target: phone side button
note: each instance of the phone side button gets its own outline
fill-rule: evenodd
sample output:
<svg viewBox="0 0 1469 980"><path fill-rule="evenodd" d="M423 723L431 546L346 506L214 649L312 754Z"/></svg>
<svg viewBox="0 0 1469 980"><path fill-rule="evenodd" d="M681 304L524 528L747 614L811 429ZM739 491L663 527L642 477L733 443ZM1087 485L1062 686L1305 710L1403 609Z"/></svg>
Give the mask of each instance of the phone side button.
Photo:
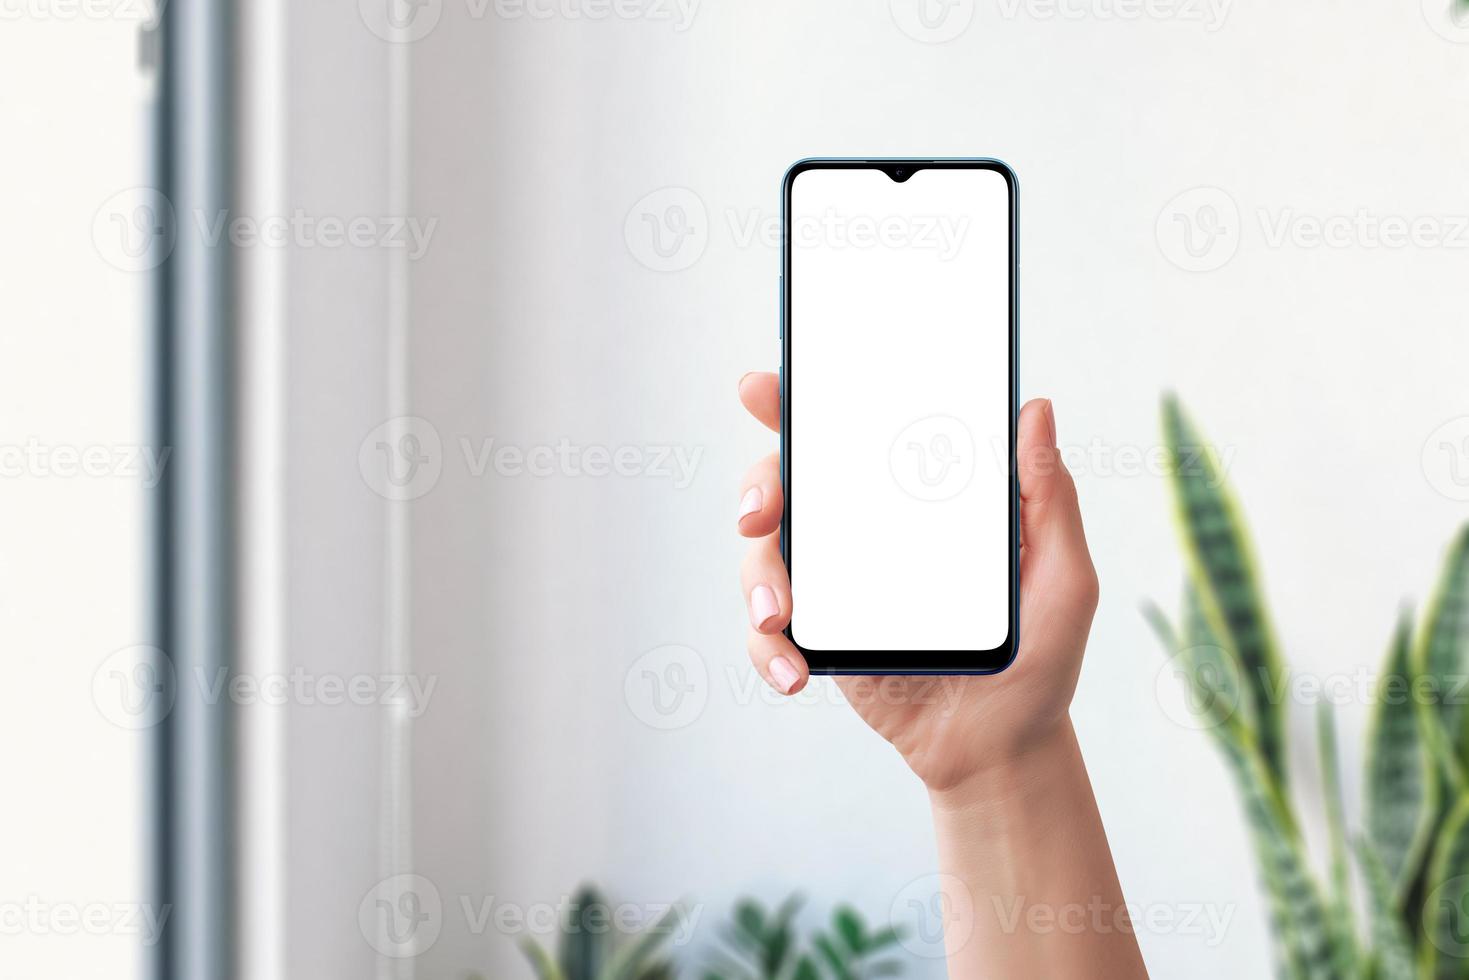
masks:
<svg viewBox="0 0 1469 980"><path fill-rule="evenodd" d="M783 340L784 310L784 300L783 273L778 279L778 339Z"/></svg>

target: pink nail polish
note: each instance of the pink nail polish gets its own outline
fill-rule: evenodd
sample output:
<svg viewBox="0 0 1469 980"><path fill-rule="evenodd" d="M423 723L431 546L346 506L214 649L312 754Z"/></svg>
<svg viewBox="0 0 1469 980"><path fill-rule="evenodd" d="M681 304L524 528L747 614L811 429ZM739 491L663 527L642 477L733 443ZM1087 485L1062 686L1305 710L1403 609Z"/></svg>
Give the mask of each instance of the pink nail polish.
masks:
<svg viewBox="0 0 1469 980"><path fill-rule="evenodd" d="M746 491L741 500L738 520L742 520L745 516L760 511L763 506L763 493L760 487L753 486Z"/></svg>
<svg viewBox="0 0 1469 980"><path fill-rule="evenodd" d="M750 598L751 616L753 622L757 629L761 628L766 622L779 615L779 605L774 593L768 586L759 585L752 590Z"/></svg>
<svg viewBox="0 0 1469 980"><path fill-rule="evenodd" d="M799 673L787 659L777 656L769 663L769 673L772 681L781 694L789 694L799 680Z"/></svg>

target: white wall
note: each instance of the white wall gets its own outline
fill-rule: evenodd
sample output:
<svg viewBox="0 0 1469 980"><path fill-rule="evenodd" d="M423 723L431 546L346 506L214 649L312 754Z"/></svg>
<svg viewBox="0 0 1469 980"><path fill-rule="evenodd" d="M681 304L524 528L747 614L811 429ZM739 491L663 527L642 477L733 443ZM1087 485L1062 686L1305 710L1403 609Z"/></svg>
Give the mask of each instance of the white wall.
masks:
<svg viewBox="0 0 1469 980"><path fill-rule="evenodd" d="M358 444L393 411L388 395L390 374L388 252L374 248L299 246L288 249L284 274L286 313L281 355L285 375L282 467L286 645L279 670L303 669L312 678L374 677L382 674L391 605L387 536L389 503L373 492L358 467ZM358 908L377 882L397 871L383 845L395 818L385 802L391 791L382 766L386 712L376 704L291 703L284 721L283 858L286 868L276 922L265 921L281 938L289 977L361 977L373 975L379 959L358 920ZM391 213L387 106L391 103L387 52L347 5L293 4L285 13L286 157L281 211L344 220ZM241 880L255 886L262 868L246 867Z"/></svg>
<svg viewBox="0 0 1469 980"><path fill-rule="evenodd" d="M1162 659L1136 610L1144 597L1174 605L1181 574L1162 479L1108 475L1086 455L1094 443L1111 464L1156 445L1158 394L1177 389L1216 440L1234 450L1232 473L1254 526L1284 648L1296 668L1321 674L1376 666L1400 598L1426 595L1440 550L1465 511L1426 480L1419 453L1440 424L1465 414L1462 248L1272 247L1266 235L1283 215L1463 216L1467 47L1440 37L1416 2L1377 8L1235 0L1218 23L1163 17L1119 20L1099 1L1047 19L1043 4L958 4L973 22L947 44L922 43L904 33L887 1L700 3L687 31L653 18L578 20L561 4L546 18L444 0L436 27L413 45L413 212L441 220L430 252L413 266L413 410L435 425L446 449L438 486L413 503L414 645L418 670L441 675L441 692L415 732L417 866L443 893L523 903L555 898L587 876L636 904L685 895L720 913L734 894L805 890L818 908L845 897L880 919L935 862L923 795L895 756L816 684L806 703L776 704L757 693L746 666L734 515L739 474L775 441L739 411L733 388L742 371L776 365L776 247L741 240L750 216L774 220L781 171L802 155L985 154L1006 158L1021 176L1023 394L1054 397L1062 441L1081 455L1079 480L1104 596L1074 712L1129 899L1168 910L1206 901L1234 918L1215 949L1201 935L1145 934L1142 943L1156 976L1261 976L1268 970L1267 933L1233 793L1204 736L1173 724L1154 691ZM691 486L659 478L473 477L459 438L517 445L668 445L703 453ZM684 666L707 671L706 708L676 732L648 727L643 696L625 697L626 674L645 652L673 643L698 652ZM1200 184L1224 189L1240 211L1238 254L1214 272L1179 269L1169 199ZM654 272L625 241L625 219L647 193L677 187L638 211L680 203L696 221L688 268ZM494 976L518 968L511 938L446 915L444 933L420 965L427 976L475 966ZM1353 773L1365 705L1343 709ZM1309 731L1310 708L1295 707L1297 730Z"/></svg>
<svg viewBox="0 0 1469 980"><path fill-rule="evenodd" d="M5 19L0 29L0 114L6 145L0 204L7 230L0 245L0 619L5 675L0 701L0 735L6 750L7 807L0 819L0 960L8 976L141 977L154 932L141 924L158 911L148 902L146 755L152 735L131 725L112 672L140 664L135 648L154 642L147 617L147 522L153 477L129 461L148 439L146 278L108 260L121 260L109 214L129 215L135 199L124 192L146 181L146 77L137 70L136 19L52 13Z"/></svg>

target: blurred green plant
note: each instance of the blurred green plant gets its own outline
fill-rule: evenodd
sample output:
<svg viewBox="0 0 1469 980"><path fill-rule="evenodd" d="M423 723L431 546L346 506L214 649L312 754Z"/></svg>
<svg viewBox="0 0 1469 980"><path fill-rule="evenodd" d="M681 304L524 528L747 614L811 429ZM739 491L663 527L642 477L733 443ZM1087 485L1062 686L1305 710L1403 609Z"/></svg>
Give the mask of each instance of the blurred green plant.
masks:
<svg viewBox="0 0 1469 980"><path fill-rule="evenodd" d="M720 937L724 948L714 954L714 962L703 972L703 980L822 980L827 977L837 980L867 980L900 975L903 967L899 960L884 958L900 940L901 934L896 928L870 929L861 915L849 906L838 906L833 913L829 930L816 930L804 941L796 929L795 919L803 900L793 895L771 911L755 900L745 898L736 904L731 920L721 928Z"/></svg>
<svg viewBox="0 0 1469 980"><path fill-rule="evenodd" d="M661 948L683 920L683 908L676 903L656 921L640 932L618 944L615 930L611 929L612 911L606 900L594 886L583 885L567 907L556 957L532 938L522 940L521 948L531 963L539 980L670 980L675 975L671 962L661 956Z"/></svg>
<svg viewBox="0 0 1469 980"><path fill-rule="evenodd" d="M1469 526L1451 544L1433 599L1416 625L1407 610L1401 614L1387 651L1366 740L1363 832L1348 848L1333 713L1324 703L1317 716L1321 779L1326 795L1329 873L1323 883L1311 869L1288 783L1285 706L1289 680L1273 633L1246 528L1215 449L1204 441L1174 396L1163 401L1162 418L1174 503L1187 569L1181 616L1176 627L1151 603L1143 610L1185 686L1199 726L1206 728L1228 764L1243 802L1274 934L1277 976L1286 980L1462 980L1469 977L1469 716L1464 709L1469 666ZM1356 857L1369 927L1359 936L1350 864Z"/></svg>
<svg viewBox="0 0 1469 980"><path fill-rule="evenodd" d="M794 895L771 911L752 898L737 901L730 920L719 929L722 948L713 953L713 961L701 974L703 980L875 980L903 973L901 961L885 957L902 938L898 928L870 929L861 915L845 904L833 911L829 929L818 929L803 937L794 924L803 899ZM670 980L681 973L662 953L662 947L684 920L685 910L677 903L646 929L619 943L614 937L612 910L603 895L593 886L583 884L566 908L556 955L529 937L520 943L539 980ZM470 974L471 980L483 980L478 974Z"/></svg>

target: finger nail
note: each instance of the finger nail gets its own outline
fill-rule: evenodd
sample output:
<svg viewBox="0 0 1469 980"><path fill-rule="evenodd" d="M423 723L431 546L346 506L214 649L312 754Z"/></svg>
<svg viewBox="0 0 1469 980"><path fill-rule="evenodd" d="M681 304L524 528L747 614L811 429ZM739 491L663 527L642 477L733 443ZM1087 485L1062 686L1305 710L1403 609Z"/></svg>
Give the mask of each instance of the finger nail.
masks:
<svg viewBox="0 0 1469 980"><path fill-rule="evenodd" d="M756 628L760 629L770 620L779 615L779 605L773 590L764 585L759 585L752 590L750 599L752 620Z"/></svg>
<svg viewBox="0 0 1469 980"><path fill-rule="evenodd" d="M786 658L778 656L769 663L769 673L771 681L780 693L789 694L799 680L800 675L796 669Z"/></svg>
<svg viewBox="0 0 1469 980"><path fill-rule="evenodd" d="M1052 448L1057 447L1057 433L1052 401L1048 399L1045 402L1044 414L1048 425L1050 444Z"/></svg>
<svg viewBox="0 0 1469 980"><path fill-rule="evenodd" d="M742 521L745 516L760 511L763 506L763 493L760 487L754 486L746 491L741 500L738 520Z"/></svg>

